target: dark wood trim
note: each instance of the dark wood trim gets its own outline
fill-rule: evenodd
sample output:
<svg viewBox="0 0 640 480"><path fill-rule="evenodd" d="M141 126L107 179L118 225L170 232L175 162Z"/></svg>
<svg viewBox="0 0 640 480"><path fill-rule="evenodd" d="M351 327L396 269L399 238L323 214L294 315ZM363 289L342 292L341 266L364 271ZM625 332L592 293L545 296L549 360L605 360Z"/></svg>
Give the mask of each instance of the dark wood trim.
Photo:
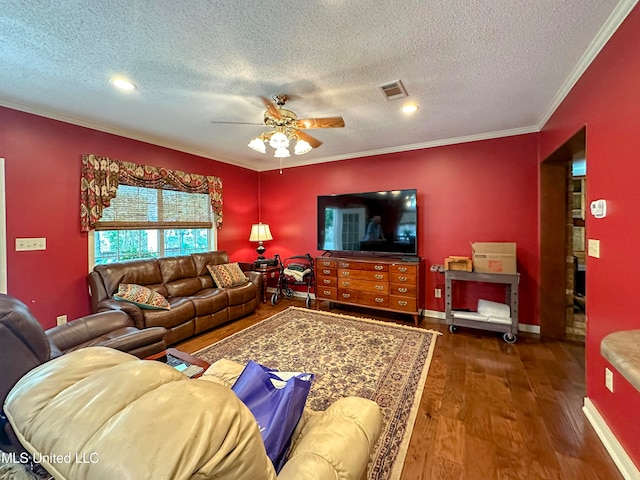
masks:
<svg viewBox="0 0 640 480"><path fill-rule="evenodd" d="M585 150L586 128L583 128L540 164L540 318L541 336L548 338L566 339L566 309L567 271L567 230L570 226L567 222L567 167L571 162L575 153Z"/></svg>

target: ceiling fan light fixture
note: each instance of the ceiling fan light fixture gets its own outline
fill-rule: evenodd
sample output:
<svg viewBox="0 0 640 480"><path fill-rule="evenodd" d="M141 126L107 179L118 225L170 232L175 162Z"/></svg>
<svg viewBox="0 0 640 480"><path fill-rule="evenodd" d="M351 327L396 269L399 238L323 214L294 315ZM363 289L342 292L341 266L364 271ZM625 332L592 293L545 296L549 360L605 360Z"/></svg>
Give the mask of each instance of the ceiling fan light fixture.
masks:
<svg viewBox="0 0 640 480"><path fill-rule="evenodd" d="M257 152L262 154L266 153L266 147L264 141L259 138L261 137L256 137L249 142L248 147Z"/></svg>
<svg viewBox="0 0 640 480"><path fill-rule="evenodd" d="M300 139L298 139L295 145L294 149L294 153L297 155L303 155L310 152L312 148L310 144L304 140Z"/></svg>
<svg viewBox="0 0 640 480"><path fill-rule="evenodd" d="M289 150L285 147L280 147L275 150L274 155L275 158L287 158L291 156Z"/></svg>
<svg viewBox="0 0 640 480"><path fill-rule="evenodd" d="M282 133L283 132L276 131L269 140L269 143L271 147L277 150L281 148L286 149L289 145L289 139L286 134Z"/></svg>

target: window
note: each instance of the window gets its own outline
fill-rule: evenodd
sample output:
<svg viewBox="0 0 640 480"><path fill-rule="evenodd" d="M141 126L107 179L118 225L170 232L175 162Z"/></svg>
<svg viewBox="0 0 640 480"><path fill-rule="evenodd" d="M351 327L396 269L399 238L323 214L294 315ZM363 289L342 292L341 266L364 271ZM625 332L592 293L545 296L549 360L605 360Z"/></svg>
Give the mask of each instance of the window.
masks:
<svg viewBox="0 0 640 480"><path fill-rule="evenodd" d="M97 224L93 243L94 265L124 260L142 258L153 258L207 251L215 249L215 231L209 194L192 193L132 186L119 185L116 197L111 200L109 207L104 210L102 217Z"/></svg>

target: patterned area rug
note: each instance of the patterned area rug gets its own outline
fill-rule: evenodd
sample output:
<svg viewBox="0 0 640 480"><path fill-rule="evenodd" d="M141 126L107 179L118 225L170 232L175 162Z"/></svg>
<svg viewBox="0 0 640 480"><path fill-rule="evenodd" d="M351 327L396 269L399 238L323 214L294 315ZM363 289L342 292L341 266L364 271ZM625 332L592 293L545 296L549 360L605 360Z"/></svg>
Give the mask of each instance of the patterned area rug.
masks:
<svg viewBox="0 0 640 480"><path fill-rule="evenodd" d="M396 480L400 477L438 332L349 316L292 307L197 352L195 356L212 363L223 357L244 364L250 359L276 370L313 372L315 376L306 406L315 410L324 410L339 398L346 396L359 396L375 400L382 408L384 424L382 433L369 464L369 480Z"/></svg>

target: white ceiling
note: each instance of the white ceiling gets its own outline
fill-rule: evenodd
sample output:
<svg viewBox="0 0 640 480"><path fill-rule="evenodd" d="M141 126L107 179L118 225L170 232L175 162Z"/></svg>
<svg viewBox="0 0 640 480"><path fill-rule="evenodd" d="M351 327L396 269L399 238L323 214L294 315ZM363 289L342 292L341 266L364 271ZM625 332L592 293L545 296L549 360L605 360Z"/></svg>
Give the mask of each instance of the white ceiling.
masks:
<svg viewBox="0 0 640 480"><path fill-rule="evenodd" d="M267 128L254 125L219 125L211 121L262 123L264 106L258 97L286 93L290 98L286 106L301 118L344 116L345 129L305 130L324 144L307 155L285 160L285 167L538 131L638 0L307 0L303 1L187 0L63 0L0 0L0 105L106 131L262 171L279 167L271 152L263 156L247 148L248 141ZM401 78L410 97L388 101L377 86ZM108 81L114 75L126 76L139 87L130 94L115 90ZM399 110L406 100L419 104L419 111L410 117Z"/></svg>

